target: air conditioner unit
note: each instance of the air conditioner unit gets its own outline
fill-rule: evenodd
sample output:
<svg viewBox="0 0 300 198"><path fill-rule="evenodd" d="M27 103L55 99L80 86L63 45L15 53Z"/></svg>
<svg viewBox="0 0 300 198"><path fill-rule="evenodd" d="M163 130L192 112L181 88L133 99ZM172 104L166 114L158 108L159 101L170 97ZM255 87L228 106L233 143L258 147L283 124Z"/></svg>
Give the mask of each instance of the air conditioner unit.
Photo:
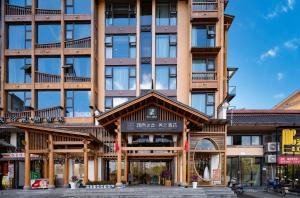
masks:
<svg viewBox="0 0 300 198"><path fill-rule="evenodd" d="M267 142L266 151L267 152L275 152L280 150L279 147L279 143L273 142L269 142L268 144ZM278 147L276 150L276 145Z"/></svg>
<svg viewBox="0 0 300 198"><path fill-rule="evenodd" d="M276 163L276 155L266 155L265 158L265 163Z"/></svg>

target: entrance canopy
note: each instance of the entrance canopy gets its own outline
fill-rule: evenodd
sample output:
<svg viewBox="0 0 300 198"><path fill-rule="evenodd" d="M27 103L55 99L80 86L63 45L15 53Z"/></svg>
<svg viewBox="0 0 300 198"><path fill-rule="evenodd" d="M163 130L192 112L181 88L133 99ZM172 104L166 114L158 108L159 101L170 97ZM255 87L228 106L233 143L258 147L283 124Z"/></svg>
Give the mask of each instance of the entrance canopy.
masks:
<svg viewBox="0 0 300 198"><path fill-rule="evenodd" d="M132 100L122 104L102 114L97 118L99 123L108 130L112 129L115 121L119 119L127 116L150 106L154 106L160 108L177 116L183 118L183 117L190 121L190 129L202 127L204 123L208 122L209 120L208 116L201 112L187 105L175 100L169 98L163 94L153 90L145 94Z"/></svg>

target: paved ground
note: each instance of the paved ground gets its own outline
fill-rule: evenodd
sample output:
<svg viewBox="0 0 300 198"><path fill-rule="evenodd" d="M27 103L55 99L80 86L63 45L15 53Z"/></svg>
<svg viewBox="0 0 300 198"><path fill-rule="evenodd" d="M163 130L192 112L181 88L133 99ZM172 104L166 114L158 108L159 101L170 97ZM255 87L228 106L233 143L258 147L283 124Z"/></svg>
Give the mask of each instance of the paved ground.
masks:
<svg viewBox="0 0 300 198"><path fill-rule="evenodd" d="M261 189L246 189L244 194L243 194L242 198L277 198L282 197L279 193L271 192L270 193L266 192ZM300 197L300 193L299 195L295 194L286 194L285 198L298 198Z"/></svg>
<svg viewBox="0 0 300 198"><path fill-rule="evenodd" d="M153 198L165 197L174 198L182 198L180 197L190 198L236 198L236 195L228 188L200 188L194 189L190 188L170 187L157 186L153 187L131 187L119 189L75 189L75 190L59 188L52 190L44 189L46 190L6 190L0 192L0 197L11 198L16 198L20 197L25 198L38 198L42 197L49 198L55 197L56 198L78 198L82 197L93 198L99 197L108 198L122 197L123 198L148 198L146 197Z"/></svg>

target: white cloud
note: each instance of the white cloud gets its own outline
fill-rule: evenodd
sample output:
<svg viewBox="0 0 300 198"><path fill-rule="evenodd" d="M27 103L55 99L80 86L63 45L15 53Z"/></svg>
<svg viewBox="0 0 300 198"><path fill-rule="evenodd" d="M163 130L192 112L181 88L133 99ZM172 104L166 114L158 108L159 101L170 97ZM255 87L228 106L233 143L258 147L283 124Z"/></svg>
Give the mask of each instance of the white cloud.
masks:
<svg viewBox="0 0 300 198"><path fill-rule="evenodd" d="M290 40L289 40L284 43L284 47L288 49L297 49L299 47L300 43L300 38L295 38Z"/></svg>
<svg viewBox="0 0 300 198"><path fill-rule="evenodd" d="M275 99L281 99L285 97L285 94L284 93L280 93L273 96Z"/></svg>
<svg viewBox="0 0 300 198"><path fill-rule="evenodd" d="M277 5L277 7L271 12L266 15L268 16L265 16L265 19L271 19L281 14L286 13L293 10L295 7L295 5L296 1L294 0L286 0L286 1L283 5L283 3Z"/></svg>
<svg viewBox="0 0 300 198"><path fill-rule="evenodd" d="M276 47L273 48L268 50L267 52L263 53L260 57L261 60L264 60L266 58L270 58L268 57L272 58L276 57L278 53L279 49L280 48L276 46Z"/></svg>
<svg viewBox="0 0 300 198"><path fill-rule="evenodd" d="M283 73L279 72L277 74L277 79L278 81L282 80L284 76Z"/></svg>

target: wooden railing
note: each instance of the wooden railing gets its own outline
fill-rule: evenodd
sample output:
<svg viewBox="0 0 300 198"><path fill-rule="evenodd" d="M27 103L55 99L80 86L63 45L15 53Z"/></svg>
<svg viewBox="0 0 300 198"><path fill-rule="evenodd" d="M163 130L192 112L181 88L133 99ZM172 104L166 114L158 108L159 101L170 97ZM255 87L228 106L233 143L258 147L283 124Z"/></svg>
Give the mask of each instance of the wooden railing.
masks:
<svg viewBox="0 0 300 198"><path fill-rule="evenodd" d="M88 37L79 39L75 40L67 41L65 43L65 47L68 48L90 48L91 46L91 37Z"/></svg>
<svg viewBox="0 0 300 198"><path fill-rule="evenodd" d="M215 72L193 72L192 75L192 80L217 80L217 73Z"/></svg>
<svg viewBox="0 0 300 198"><path fill-rule="evenodd" d="M7 119L15 117L16 118L29 117L27 118L31 117L31 111L23 111L21 112L5 112L5 118L7 118Z"/></svg>
<svg viewBox="0 0 300 198"><path fill-rule="evenodd" d="M36 8L36 14L39 15L57 15L61 14L61 10L47 9L42 9Z"/></svg>
<svg viewBox="0 0 300 198"><path fill-rule="evenodd" d="M57 75L45 73L35 72L35 79L36 79L35 81L39 83L56 83L60 82L61 79L60 75Z"/></svg>
<svg viewBox="0 0 300 198"><path fill-rule="evenodd" d="M85 77L73 76L69 75L71 76L66 75L65 78L65 82L91 82L91 78L89 77Z"/></svg>
<svg viewBox="0 0 300 198"><path fill-rule="evenodd" d="M5 14L8 15L30 15L32 14L32 10L31 7L27 7L12 5L6 4L6 10Z"/></svg>
<svg viewBox="0 0 300 198"><path fill-rule="evenodd" d="M36 44L35 47L38 48L44 48L42 49L47 48L60 48L61 47L61 43L59 41L58 43L54 43L40 44Z"/></svg>
<svg viewBox="0 0 300 198"><path fill-rule="evenodd" d="M54 107L38 110L35 111L35 116L43 118L52 117L52 118L55 117L59 117L61 116L60 112L61 114L61 107L57 106L55 107Z"/></svg>
<svg viewBox="0 0 300 198"><path fill-rule="evenodd" d="M217 0L192 0L192 11L217 11L218 9L218 4Z"/></svg>

